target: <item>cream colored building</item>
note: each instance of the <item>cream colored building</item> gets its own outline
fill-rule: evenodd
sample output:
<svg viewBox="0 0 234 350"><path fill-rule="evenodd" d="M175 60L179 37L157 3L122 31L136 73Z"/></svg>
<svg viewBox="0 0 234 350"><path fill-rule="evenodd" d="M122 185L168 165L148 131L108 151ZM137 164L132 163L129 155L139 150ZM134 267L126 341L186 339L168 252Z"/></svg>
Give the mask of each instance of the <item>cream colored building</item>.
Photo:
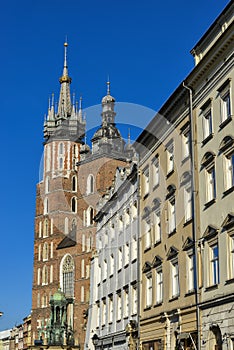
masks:
<svg viewBox="0 0 234 350"><path fill-rule="evenodd" d="M143 350L168 349L234 349L234 235L234 129L233 114L234 102L233 80L234 48L233 2L231 1L191 51L195 60L195 67L169 98L137 140L140 157L140 164L141 262L140 327L140 343Z"/></svg>
<svg viewBox="0 0 234 350"><path fill-rule="evenodd" d="M140 241L141 259L140 332L140 342L143 350L173 349L177 346L181 345L187 348L197 341L196 302L196 292L194 278L194 236L192 215L193 211L192 200L192 176L191 168L189 102L188 94L185 87L181 86L166 103L137 140L140 159L140 227L141 237Z"/></svg>
<svg viewBox="0 0 234 350"><path fill-rule="evenodd" d="M234 349L234 237L234 122L233 118L234 100L233 82L234 78L234 4L231 0L223 11L196 45L191 52L195 59L195 68L185 81L192 89L194 127L196 128L197 134L195 149L197 155L196 172L198 181L197 228L200 238L197 243L199 251L200 271L200 297L198 310L201 322L201 349Z"/></svg>

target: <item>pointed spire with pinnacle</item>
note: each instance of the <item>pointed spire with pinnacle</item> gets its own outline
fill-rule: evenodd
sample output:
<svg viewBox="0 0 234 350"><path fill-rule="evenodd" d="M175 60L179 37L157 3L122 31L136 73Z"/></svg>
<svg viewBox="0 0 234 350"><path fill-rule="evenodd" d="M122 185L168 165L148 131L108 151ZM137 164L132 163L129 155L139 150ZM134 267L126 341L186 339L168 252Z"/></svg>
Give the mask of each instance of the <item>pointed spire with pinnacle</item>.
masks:
<svg viewBox="0 0 234 350"><path fill-rule="evenodd" d="M68 74L67 55L67 50L68 44L66 41L64 44L64 62L63 73L62 78L61 76L59 80L61 85L60 92L60 94L58 108L58 114L57 118L67 119L71 114L72 108L71 102L70 89L71 79Z"/></svg>

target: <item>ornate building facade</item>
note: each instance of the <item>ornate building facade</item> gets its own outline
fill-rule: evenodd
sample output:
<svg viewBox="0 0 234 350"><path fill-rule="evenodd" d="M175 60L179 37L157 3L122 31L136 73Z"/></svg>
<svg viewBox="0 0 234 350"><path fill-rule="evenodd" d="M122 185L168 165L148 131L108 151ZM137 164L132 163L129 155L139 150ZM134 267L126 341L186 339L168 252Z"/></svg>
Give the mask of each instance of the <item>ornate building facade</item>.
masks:
<svg viewBox="0 0 234 350"><path fill-rule="evenodd" d="M47 344L49 337L49 330L50 300L59 287L66 297L66 329L73 333L74 345L83 348L88 313L89 297L90 260L95 240L96 225L93 220L96 210L96 204L107 188L111 186L116 167L126 164L128 157L128 151L125 147L125 143L115 123L114 99L110 94L110 85L108 81L107 95L102 99L102 123L100 127L95 133L91 141L91 148L83 142L85 130L85 123L82 117L82 109L71 103L70 89L71 79L68 74L67 57L67 42L65 45L63 74L60 80L60 93L57 111L53 97L44 126L44 164L41 181L37 186L35 226L34 255L34 272L32 296L32 342L40 338Z"/></svg>

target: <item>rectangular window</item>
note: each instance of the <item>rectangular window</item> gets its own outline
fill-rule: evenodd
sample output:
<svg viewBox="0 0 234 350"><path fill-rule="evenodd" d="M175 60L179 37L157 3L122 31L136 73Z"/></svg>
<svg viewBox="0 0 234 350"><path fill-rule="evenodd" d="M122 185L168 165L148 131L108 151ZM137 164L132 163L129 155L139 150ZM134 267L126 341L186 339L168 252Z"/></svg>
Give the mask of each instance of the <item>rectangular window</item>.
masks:
<svg viewBox="0 0 234 350"><path fill-rule="evenodd" d="M191 186L189 183L184 189L184 206L185 218L185 222L189 221L192 217L192 195Z"/></svg>
<svg viewBox="0 0 234 350"><path fill-rule="evenodd" d="M113 254L111 254L110 259L110 276L112 276L114 272L114 258Z"/></svg>
<svg viewBox="0 0 234 350"><path fill-rule="evenodd" d="M174 143L171 141L167 146L166 150L167 156L167 174L170 174L174 169Z"/></svg>
<svg viewBox="0 0 234 350"><path fill-rule="evenodd" d="M147 277L146 275L146 308L152 306L152 275L148 275Z"/></svg>
<svg viewBox="0 0 234 350"><path fill-rule="evenodd" d="M142 192L143 196L146 196L149 192L149 169L147 166L146 170L145 168L142 174Z"/></svg>
<svg viewBox="0 0 234 350"><path fill-rule="evenodd" d="M215 285L219 283L219 255L218 246L217 244L211 247L210 248L210 279L211 285Z"/></svg>
<svg viewBox="0 0 234 350"><path fill-rule="evenodd" d="M122 314L122 304L121 297L121 293L119 293L121 292L117 293L117 320L121 320Z"/></svg>
<svg viewBox="0 0 234 350"><path fill-rule="evenodd" d="M190 254L192 255L187 255L187 292L190 292L194 290L194 255Z"/></svg>
<svg viewBox="0 0 234 350"><path fill-rule="evenodd" d="M109 313L108 320L109 318L109 323L112 323L113 321L113 296L111 296L113 295L109 296L109 304L108 309Z"/></svg>
<svg viewBox="0 0 234 350"><path fill-rule="evenodd" d="M168 232L169 234L175 232L176 228L176 220L175 203L175 199L173 199L168 202Z"/></svg>
<svg viewBox="0 0 234 350"><path fill-rule="evenodd" d="M207 110L209 111L204 112L203 117L203 138L204 140L208 138L211 134L212 135L213 130L212 121L212 113L211 108Z"/></svg>
<svg viewBox="0 0 234 350"><path fill-rule="evenodd" d="M103 262L103 280L106 280L107 276L107 262L105 259Z"/></svg>
<svg viewBox="0 0 234 350"><path fill-rule="evenodd" d="M123 261L122 263L123 259L122 252L122 248L119 248L118 251L118 270L122 269L122 265Z"/></svg>
<svg viewBox="0 0 234 350"><path fill-rule="evenodd" d="M159 157L156 157L156 158L153 163L152 170L153 187L158 186L159 184L160 177L159 166Z"/></svg>
<svg viewBox="0 0 234 350"><path fill-rule="evenodd" d="M182 155L183 159L187 159L185 158L189 157L190 151L190 147L189 143L190 139L190 135L189 132L185 132L187 133L182 133Z"/></svg>
<svg viewBox="0 0 234 350"><path fill-rule="evenodd" d="M229 252L228 256L229 262L229 279L233 279L234 277L234 236L230 236L229 239Z"/></svg>
<svg viewBox="0 0 234 350"><path fill-rule="evenodd" d="M138 286L134 285L132 287L132 313L133 315L137 314L137 287Z"/></svg>
<svg viewBox="0 0 234 350"><path fill-rule="evenodd" d="M162 269L158 269L157 271L156 269L156 302L157 304L162 302L163 298L163 276Z"/></svg>
<svg viewBox="0 0 234 350"><path fill-rule="evenodd" d="M129 293L128 289L124 289L124 308L123 313L124 311L124 317L128 317L129 313Z"/></svg>
<svg viewBox="0 0 234 350"><path fill-rule="evenodd" d="M173 262L175 263L171 263L171 273L172 289L172 298L177 297L179 294L179 271L178 262Z"/></svg>
<svg viewBox="0 0 234 350"><path fill-rule="evenodd" d="M131 259L132 261L136 259L137 259L137 238L135 237L133 237L131 244L132 251L131 252Z"/></svg>
<svg viewBox="0 0 234 350"><path fill-rule="evenodd" d="M144 223L145 229L145 234L144 232L145 238L145 249L147 249L151 247L151 226L149 221L145 221Z"/></svg>
<svg viewBox="0 0 234 350"><path fill-rule="evenodd" d="M161 214L160 210L157 210L154 214L154 233L155 243L157 243L161 241Z"/></svg>
<svg viewBox="0 0 234 350"><path fill-rule="evenodd" d="M225 179L225 190L227 190L232 187L234 186L234 154L233 154L229 156L225 156L224 159L225 165L224 163L225 173L224 175Z"/></svg>
<svg viewBox="0 0 234 350"><path fill-rule="evenodd" d="M230 118L231 114L231 104L230 95L230 91L227 91L225 94L221 95L221 123L222 123L229 118Z"/></svg>
<svg viewBox="0 0 234 350"><path fill-rule="evenodd" d="M125 246L125 266L129 264L129 245L128 242Z"/></svg>
<svg viewBox="0 0 234 350"><path fill-rule="evenodd" d="M102 303L102 325L105 325L106 323L106 299L104 299Z"/></svg>
<svg viewBox="0 0 234 350"><path fill-rule="evenodd" d="M216 183L215 172L215 168L214 166L209 169L207 169L206 174L206 202L210 202L212 200L216 198Z"/></svg>

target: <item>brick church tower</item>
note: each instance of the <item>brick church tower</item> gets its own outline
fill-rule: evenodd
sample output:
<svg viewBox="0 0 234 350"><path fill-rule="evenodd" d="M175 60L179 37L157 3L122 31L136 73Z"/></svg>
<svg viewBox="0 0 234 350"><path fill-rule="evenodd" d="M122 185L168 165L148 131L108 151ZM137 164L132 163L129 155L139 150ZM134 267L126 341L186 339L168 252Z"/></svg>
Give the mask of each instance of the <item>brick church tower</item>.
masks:
<svg viewBox="0 0 234 350"><path fill-rule="evenodd" d="M53 96L44 125L44 156L42 180L37 185L34 247L34 270L32 296L32 341L42 339L44 344L48 344L48 334L50 327L51 302L53 302L53 296L63 294L66 299L66 319L64 323L73 335L75 345L83 349L88 312L89 298L89 281L90 261L95 243L96 224L93 219L95 215L96 205L101 196L105 194L107 188L111 186L116 168L126 164L134 155L133 149L126 144L115 124L114 98L110 94L110 83L107 83L107 95L102 98L102 124L92 138L90 148L83 140L85 132L85 122L82 117L81 104L79 110L76 104L71 102L70 88L71 80L68 74L67 59L67 43L64 43L64 62L63 73L60 79L60 94L57 109L55 105Z"/></svg>

